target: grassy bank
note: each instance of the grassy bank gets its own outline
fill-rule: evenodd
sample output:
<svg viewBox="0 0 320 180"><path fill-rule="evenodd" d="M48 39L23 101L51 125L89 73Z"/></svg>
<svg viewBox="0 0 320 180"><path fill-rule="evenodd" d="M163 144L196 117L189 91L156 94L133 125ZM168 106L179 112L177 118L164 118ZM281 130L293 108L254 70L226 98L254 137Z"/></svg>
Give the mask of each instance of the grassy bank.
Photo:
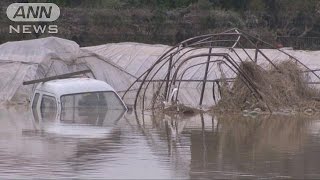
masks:
<svg viewBox="0 0 320 180"><path fill-rule="evenodd" d="M53 0L45 2L54 2L61 8L61 16L54 24L59 25L59 33L54 35L73 40L83 46L96 45L111 42L117 42L130 41L148 43L158 43L171 45L190 37L202 34L212 33L236 27L258 35L276 44L279 36L300 37L317 37L320 33L318 12L319 2L311 0L301 4L301 1L295 0L271 1L273 0L227 0L223 1L217 0L139 0L112 0L108 1L96 0L92 1L84 0L77 1L71 0ZM8 34L8 24L16 24L6 19L5 12L7 7L13 1L0 1L1 8L0 29L1 34L0 43L12 40L18 40L35 38L49 36L49 34ZM43 2L45 1L30 0L27 2Z"/></svg>

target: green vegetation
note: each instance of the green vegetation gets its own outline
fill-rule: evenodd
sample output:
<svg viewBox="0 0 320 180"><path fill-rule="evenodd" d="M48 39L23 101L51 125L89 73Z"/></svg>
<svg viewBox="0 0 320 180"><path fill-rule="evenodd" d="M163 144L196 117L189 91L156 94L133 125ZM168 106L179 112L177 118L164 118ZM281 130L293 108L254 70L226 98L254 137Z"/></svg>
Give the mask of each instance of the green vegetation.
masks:
<svg viewBox="0 0 320 180"><path fill-rule="evenodd" d="M319 37L320 33L320 1L316 0L310 0L306 1L300 0L26 0L23 2L55 2L61 9L61 16L56 22L59 26L59 32L58 36L74 40L83 45L92 45L101 44L109 42L134 41L149 43L157 43L172 44L192 36L209 33L219 32L230 28L237 27L266 38L273 43L277 43L277 37L297 37L301 38L310 37ZM16 35L10 35L5 37L1 37L0 42L11 40L34 38L36 36ZM5 8L13 2L6 0L0 2L2 14L5 14ZM0 17L2 28L1 34L5 33L3 24L9 23L6 18ZM46 36L46 34L39 36L41 37Z"/></svg>

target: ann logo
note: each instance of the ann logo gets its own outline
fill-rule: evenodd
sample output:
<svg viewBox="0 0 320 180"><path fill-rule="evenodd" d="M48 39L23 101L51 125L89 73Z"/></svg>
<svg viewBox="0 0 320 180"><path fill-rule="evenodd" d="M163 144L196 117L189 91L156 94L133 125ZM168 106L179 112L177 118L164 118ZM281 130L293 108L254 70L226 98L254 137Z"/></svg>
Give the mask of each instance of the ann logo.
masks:
<svg viewBox="0 0 320 180"><path fill-rule="evenodd" d="M26 7L28 8L26 9L25 10L25 6L19 6L16 12L13 17L14 19L18 17L30 19L28 18L37 18L42 19L43 17L50 18L52 10L52 6L46 7L48 6L36 6L36 8L35 10L33 6ZM48 8L50 9L47 9Z"/></svg>
<svg viewBox="0 0 320 180"><path fill-rule="evenodd" d="M56 4L52 3L14 3L9 5L7 9L7 16L11 21L18 22L30 22L32 23L15 24L9 25L9 34L15 33L32 34L30 33L41 34L46 33L53 34L58 33L58 26L53 24L45 23L41 22L52 22L58 19L60 15L60 9ZM37 21L39 23L33 23Z"/></svg>
<svg viewBox="0 0 320 180"><path fill-rule="evenodd" d="M40 22L38 21L47 22L51 22L57 20L60 15L60 10L58 6L56 4L52 3L14 3L10 5L9 5L7 9L7 14L8 18L12 21L19 22Z"/></svg>

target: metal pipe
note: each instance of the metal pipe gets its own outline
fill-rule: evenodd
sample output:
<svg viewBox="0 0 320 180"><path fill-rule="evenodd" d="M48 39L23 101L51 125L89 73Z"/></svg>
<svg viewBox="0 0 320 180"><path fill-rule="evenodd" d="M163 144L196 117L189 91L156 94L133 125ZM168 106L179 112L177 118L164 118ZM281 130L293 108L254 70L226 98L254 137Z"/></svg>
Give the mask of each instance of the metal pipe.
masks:
<svg viewBox="0 0 320 180"><path fill-rule="evenodd" d="M28 85L37 83L41 82L45 82L53 80L60 79L69 78L73 76L87 73L92 73L92 71L90 70L82 70L84 71L80 71L69 73L64 74L55 76L48 77L34 80L29 81L25 81L24 80L23 85Z"/></svg>
<svg viewBox="0 0 320 180"><path fill-rule="evenodd" d="M206 83L208 72L210 61L210 57L209 55L207 61L206 66L205 73L203 81L203 84L201 92L199 105L201 106L202 105L204 93L205 89ZM212 50L212 48L209 49L209 54L211 54Z"/></svg>
<svg viewBox="0 0 320 180"><path fill-rule="evenodd" d="M170 77L172 62L172 58L174 57L170 56L169 65L168 66L167 79L166 84L165 91L164 95L165 93L165 99L167 99L169 95L168 94L168 89Z"/></svg>

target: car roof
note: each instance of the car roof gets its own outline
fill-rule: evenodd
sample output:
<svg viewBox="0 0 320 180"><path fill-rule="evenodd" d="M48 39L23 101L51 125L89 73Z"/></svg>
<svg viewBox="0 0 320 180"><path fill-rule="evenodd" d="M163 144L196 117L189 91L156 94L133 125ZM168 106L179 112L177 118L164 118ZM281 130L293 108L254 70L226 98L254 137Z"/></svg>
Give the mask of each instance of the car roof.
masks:
<svg viewBox="0 0 320 180"><path fill-rule="evenodd" d="M89 92L108 91L113 91L114 93L114 90L110 85L103 81L93 79L89 78L69 78L67 79L63 79L53 80L45 82L38 84L36 90L43 91L54 94L57 96L60 96L68 94L72 94Z"/></svg>

